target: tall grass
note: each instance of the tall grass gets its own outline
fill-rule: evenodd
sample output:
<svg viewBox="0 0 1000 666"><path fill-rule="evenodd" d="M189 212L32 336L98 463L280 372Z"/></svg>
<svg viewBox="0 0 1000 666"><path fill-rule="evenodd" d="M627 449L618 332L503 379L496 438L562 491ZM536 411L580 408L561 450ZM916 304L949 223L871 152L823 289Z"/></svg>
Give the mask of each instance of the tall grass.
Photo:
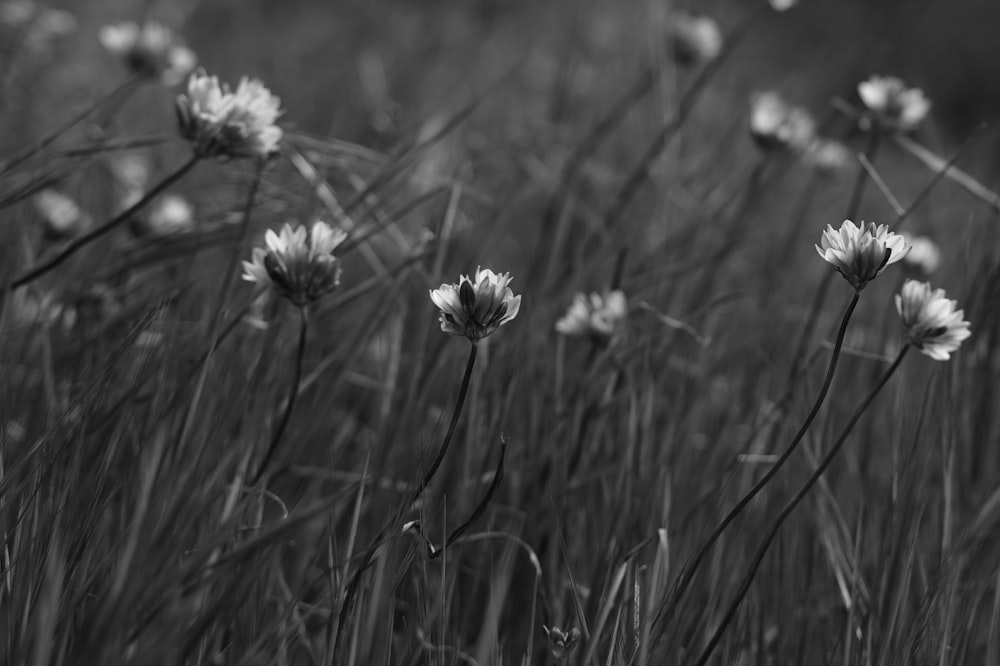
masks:
<svg viewBox="0 0 1000 666"><path fill-rule="evenodd" d="M6 52L3 119L22 131L0 138L0 300L0 664L692 664L910 664L991 664L1000 661L1000 505L995 417L1000 285L993 174L956 147L939 149L926 129L871 141L857 126L858 101L841 91L822 133L847 142L853 160L843 171L818 171L788 152L763 155L747 134L747 94L778 85L750 66L777 15L762 1L754 9L717 8L730 43L713 65L683 67L674 62L660 5L560 2L545 6L390 8L384 36L430 31L419 57L398 41L358 56L361 93L345 96L332 127L295 102L331 92L277 76L266 83L286 100L282 150L267 162L202 160L182 181L176 169L192 154L172 123L173 92L146 80L116 104L115 63L81 54L102 82L79 107L44 105L33 82L61 81L68 60L24 50ZM849 208L857 218L901 225L936 238L945 259L931 279L964 307L974 335L947 364L911 352L865 413L854 410L879 383L904 344L892 299L910 268L895 264L869 285L833 349L849 289L811 247ZM238 267L269 228L319 217L345 230L342 284L306 310L239 280ZM442 332L427 292L480 265L511 274L523 301L517 317L474 346ZM578 293L621 288L631 305L623 331L611 340L560 337L553 327ZM195 203L195 226L163 236L140 231L158 200L157 181ZM71 195L92 222L80 232L56 236L33 202L46 187ZM433 103L395 115L380 62L432 87ZM122 207L121 159L128 154L149 160L151 196ZM815 403L818 409L786 465L700 550L733 507L769 472ZM265 11L248 6L242 20L278 55ZM87 40L96 11L81 15L81 39L52 46L68 52ZM290 8L282 20L313 40L306 16ZM190 19L192 35L219 17L216 6ZM209 67L214 44L194 44ZM379 23L359 6L358 24Z"/></svg>

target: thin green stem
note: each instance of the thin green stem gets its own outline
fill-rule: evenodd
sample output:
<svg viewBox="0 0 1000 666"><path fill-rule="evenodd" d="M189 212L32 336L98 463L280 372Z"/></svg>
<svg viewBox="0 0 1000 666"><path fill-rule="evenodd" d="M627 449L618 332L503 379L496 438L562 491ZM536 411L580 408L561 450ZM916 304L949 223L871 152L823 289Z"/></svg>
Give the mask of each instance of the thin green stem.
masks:
<svg viewBox="0 0 1000 666"><path fill-rule="evenodd" d="M299 391L303 367L304 355L307 339L308 315L306 307L299 307L301 323L296 358L290 392L284 411L278 426L274 433L270 444L256 472L252 478L250 485L254 485L260 480L273 456L290 421Z"/></svg>
<svg viewBox="0 0 1000 666"><path fill-rule="evenodd" d="M826 398L834 376L849 321L859 301L860 291L855 291L842 319L824 381L811 409L790 443L777 460L751 489L744 495L715 528L681 575L671 604L664 613L663 620L666 624L671 619L700 565L712 547L727 528L750 502L772 479L798 447L819 411Z"/></svg>
<svg viewBox="0 0 1000 666"><path fill-rule="evenodd" d="M72 128L106 103L121 93L130 93L141 81L143 77L132 77L100 98L96 100L66 121L51 130L35 143L27 147L0 165L0 175L5 174L15 167L27 160L48 146Z"/></svg>
<svg viewBox="0 0 1000 666"><path fill-rule="evenodd" d="M4 291L18 288L35 280L63 263L72 256L92 242L106 235L130 219L153 200L170 187L179 181L194 168L200 158L195 154L177 170L165 178L150 190L136 203L109 221L72 241L61 251L53 257L28 270L5 287Z"/></svg>
<svg viewBox="0 0 1000 666"><path fill-rule="evenodd" d="M704 666L707 662L746 595L759 567L782 525L787 518L802 501L830 465L854 427L895 372L905 356L910 345L905 345L876 385L858 406L832 446L814 472L782 510L772 525L764 539L740 585L733 601L730 605L721 623L714 633L705 649L697 662L697 666Z"/></svg>

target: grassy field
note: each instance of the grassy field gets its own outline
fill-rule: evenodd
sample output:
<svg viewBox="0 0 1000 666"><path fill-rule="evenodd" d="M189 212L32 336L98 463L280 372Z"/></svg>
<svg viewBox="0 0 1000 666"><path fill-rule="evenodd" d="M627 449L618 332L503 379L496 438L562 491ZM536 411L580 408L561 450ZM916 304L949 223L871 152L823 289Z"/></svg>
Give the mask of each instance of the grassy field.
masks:
<svg viewBox="0 0 1000 666"><path fill-rule="evenodd" d="M997 406L1000 274L995 142L989 100L943 84L919 126L900 128L874 121L856 86L873 74L902 74L914 86L948 78L874 45L884 36L854 3L774 10L765 1L704 3L726 40L714 58L678 56L678 15L666 4L606 0L281 3L259 0L163 3L150 13L183 37L205 69L235 87L241 75L256 76L282 101L281 142L266 160L197 145L178 128L177 99L187 88L105 51L99 38L104 23L143 18L132 2L64 2L71 14L46 14L30 3L0 3L0 281L0 664L676 664L1000 665L1000 502ZM240 278L267 231L317 220L347 234L336 248L340 285L305 303L291 292ZM936 243L938 266L895 260L858 292L815 252L824 230L847 219L877 222ZM429 293L480 267L511 274L518 314L477 342L444 331ZM930 281L963 309L973 334L947 361L935 361L908 342L894 299L908 278ZM765 149L750 136L751 96L770 89L815 117L815 133ZM575 336L561 321L577 295L615 291L628 303L624 316ZM851 50L829 34L857 28ZM842 161L816 165L820 144ZM979 117L956 100L980 99Z"/></svg>

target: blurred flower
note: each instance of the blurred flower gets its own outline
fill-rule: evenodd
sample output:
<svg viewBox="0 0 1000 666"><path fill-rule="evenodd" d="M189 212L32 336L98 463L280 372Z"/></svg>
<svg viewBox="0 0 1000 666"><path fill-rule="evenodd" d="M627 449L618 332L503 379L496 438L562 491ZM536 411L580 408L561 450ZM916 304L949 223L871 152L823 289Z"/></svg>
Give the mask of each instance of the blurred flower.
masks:
<svg viewBox="0 0 1000 666"><path fill-rule="evenodd" d="M139 235L151 234L155 236L166 235L191 229L194 224L194 210L192 206L184 197L174 194L165 194L154 202L146 213L140 216L140 223L134 227Z"/></svg>
<svg viewBox="0 0 1000 666"><path fill-rule="evenodd" d="M752 138L763 150L772 150L789 148L800 151L804 150L814 140L816 135L814 119L805 109L787 104L776 92L768 91L753 95L751 102L750 129Z"/></svg>
<svg viewBox="0 0 1000 666"><path fill-rule="evenodd" d="M820 246L816 246L817 251L823 259L832 264L855 289L860 291L889 265L902 259L910 249L901 236L889 231L887 226L862 222L859 227L849 220L845 220L840 230L835 230L830 224L823 234Z"/></svg>
<svg viewBox="0 0 1000 666"><path fill-rule="evenodd" d="M45 236L55 239L60 239L77 235L90 226L91 222L91 216L80 209L74 200L68 196L52 189L43 189L33 196L32 201L35 209L42 218L45 225Z"/></svg>
<svg viewBox="0 0 1000 666"><path fill-rule="evenodd" d="M865 106L873 113L877 122L886 128L913 129L924 119L930 108L930 102L920 88L907 88L904 82L897 77L874 75L858 85L858 93Z"/></svg>
<svg viewBox="0 0 1000 666"><path fill-rule="evenodd" d="M172 86L181 82L195 67L197 59L193 51L183 45L167 27L156 21L147 21L141 26L131 22L125 22L103 26L98 36L103 46L112 54L121 57L132 72L141 75L160 79L165 85Z"/></svg>
<svg viewBox="0 0 1000 666"><path fill-rule="evenodd" d="M37 324L44 326L50 326L62 321L66 328L71 327L73 314L72 308L67 308L58 300L53 292L36 293L28 290L17 290L12 293L11 304L11 319L16 327L28 327Z"/></svg>
<svg viewBox="0 0 1000 666"><path fill-rule="evenodd" d="M680 64L695 64L711 60L718 56L722 49L724 42L724 37L716 22L710 17L691 14L683 11L678 11L671 14L668 32L673 45L675 57Z"/></svg>
<svg viewBox="0 0 1000 666"><path fill-rule="evenodd" d="M118 185L128 192L135 190L145 190L149 180L150 166L149 162L143 155L136 153L128 153L117 156L111 163L111 169Z"/></svg>
<svg viewBox="0 0 1000 666"><path fill-rule="evenodd" d="M242 78L235 92L231 92L227 85L219 83L217 77L209 77L202 70L189 78L187 94L178 96L177 107L181 135L192 143L195 150L201 157L242 158L265 158L276 151L283 132L275 123L281 112L279 98L275 96L257 79Z"/></svg>
<svg viewBox="0 0 1000 666"><path fill-rule="evenodd" d="M777 11L780 12L786 11L796 5L798 0L768 0L772 8Z"/></svg>
<svg viewBox="0 0 1000 666"><path fill-rule="evenodd" d="M817 137L806 146L802 153L802 158L805 163L821 171L833 172L841 170L850 164L853 156L852 152L841 142Z"/></svg>
<svg viewBox="0 0 1000 666"><path fill-rule="evenodd" d="M590 336L599 342L608 343L622 328L628 313L626 296L621 290L615 290L601 294L593 291L589 296L583 293L576 294L572 304L564 316L558 320L555 326L557 332L569 336Z"/></svg>
<svg viewBox="0 0 1000 666"><path fill-rule="evenodd" d="M902 235L911 248L904 260L905 265L927 275L936 271L940 264L941 258L941 252L937 245L929 238L925 236L916 236L903 232Z"/></svg>
<svg viewBox="0 0 1000 666"><path fill-rule="evenodd" d="M905 327L909 342L926 355L935 360L944 361L950 359L950 354L958 349L963 341L971 335L969 321L963 321L964 311L955 309L958 302L945 298L945 290L939 289L932 291L929 283L907 280L904 284L900 293L895 298L896 306Z"/></svg>
<svg viewBox="0 0 1000 666"><path fill-rule="evenodd" d="M543 624L543 629L548 637L550 652L557 661L565 660L572 651L580 637L581 633L579 629L574 628L566 632L557 627L548 627Z"/></svg>
<svg viewBox="0 0 1000 666"><path fill-rule="evenodd" d="M269 229L265 236L266 248L254 248L251 261L243 261L244 280L271 287L294 304L301 307L309 304L334 290L340 284L341 264L333 254L334 249L346 239L346 235L342 230L332 228L324 222L317 220L307 232L306 226L300 225L293 229L291 225L286 223L278 235Z"/></svg>
<svg viewBox="0 0 1000 666"><path fill-rule="evenodd" d="M11 0L0 4L0 23L14 30L24 30L21 40L30 51L47 51L54 39L71 33L77 29L77 22L74 16L66 11L50 9L29 0Z"/></svg>
<svg viewBox="0 0 1000 666"><path fill-rule="evenodd" d="M452 335L464 336L475 343L496 331L499 327L516 317L520 309L521 295L515 296L508 285L512 279L509 273L499 275L488 269L477 268L474 281L463 274L458 284L442 284L440 288L430 291L430 298L441 311L440 320L442 331Z"/></svg>

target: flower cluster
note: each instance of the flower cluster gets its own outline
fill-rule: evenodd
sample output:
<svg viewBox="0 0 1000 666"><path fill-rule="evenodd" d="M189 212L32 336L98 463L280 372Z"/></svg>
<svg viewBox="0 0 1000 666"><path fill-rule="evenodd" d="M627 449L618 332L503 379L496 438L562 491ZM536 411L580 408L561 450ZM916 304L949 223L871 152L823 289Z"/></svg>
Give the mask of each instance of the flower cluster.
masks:
<svg viewBox="0 0 1000 666"><path fill-rule="evenodd" d="M681 64L685 65L702 63L715 59L720 53L724 44L724 38L718 25L711 17L690 14L683 11L678 11L671 14L668 26L669 37L672 43L675 58Z"/></svg>
<svg viewBox="0 0 1000 666"><path fill-rule="evenodd" d="M179 84L195 67L197 60L194 52L182 44L170 30L159 22L150 20L141 25L131 22L124 22L105 26L100 30L99 38L103 46L111 53L122 58L130 70L138 75L158 78L166 85L171 86Z"/></svg>
<svg viewBox="0 0 1000 666"><path fill-rule="evenodd" d="M902 236L889 231L887 226L863 222L858 226L846 219L840 229L836 230L829 224L821 239L821 245L816 246L817 251L824 260L833 265L856 290L860 291L889 265L899 261L909 252L909 247Z"/></svg>
<svg viewBox="0 0 1000 666"><path fill-rule="evenodd" d="M332 252L347 238L342 230L332 228L324 222L316 220L308 231L305 226L300 225L294 228L286 223L277 235L272 229L267 231L265 237L266 248L254 248L251 261L243 261L244 280L272 287L280 294L299 307L304 307L332 291L340 284L341 263Z"/></svg>
<svg viewBox="0 0 1000 666"><path fill-rule="evenodd" d="M279 98L275 96L257 79L242 78L235 91L231 91L227 85L219 83L217 78L198 71L189 78L187 94L178 96L177 107L180 130L183 137L191 142L197 154L202 157L239 158L265 158L276 152L283 133L275 122L282 112Z"/></svg>
<svg viewBox="0 0 1000 666"><path fill-rule="evenodd" d="M600 343L607 344L621 331L628 313L627 300L624 293L618 289L601 294L594 291L590 294L578 293L566 314L558 320L555 326L557 332L569 336L588 336Z"/></svg>
<svg viewBox="0 0 1000 666"><path fill-rule="evenodd" d="M958 349L963 341L971 335L969 322L963 320L964 310L956 310L957 302L946 298L943 289L932 290L930 284L908 279L904 284L900 293L895 298L896 307L905 327L909 343L934 360L945 361L950 358L950 354Z"/></svg>
<svg viewBox="0 0 1000 666"><path fill-rule="evenodd" d="M920 88L908 88L899 77L873 75L866 81L861 82L858 86L858 93L863 103L871 113L876 123L883 128L889 129L912 130L929 114L930 102Z"/></svg>
<svg viewBox="0 0 1000 666"><path fill-rule="evenodd" d="M457 284L442 284L439 289L430 290L430 298L440 311L440 322L442 330L448 334L466 337L474 343L494 333L498 328L516 317L520 308L521 296L515 296L508 286L512 278L509 273L498 274L488 269L478 268L473 279L463 274Z"/></svg>

